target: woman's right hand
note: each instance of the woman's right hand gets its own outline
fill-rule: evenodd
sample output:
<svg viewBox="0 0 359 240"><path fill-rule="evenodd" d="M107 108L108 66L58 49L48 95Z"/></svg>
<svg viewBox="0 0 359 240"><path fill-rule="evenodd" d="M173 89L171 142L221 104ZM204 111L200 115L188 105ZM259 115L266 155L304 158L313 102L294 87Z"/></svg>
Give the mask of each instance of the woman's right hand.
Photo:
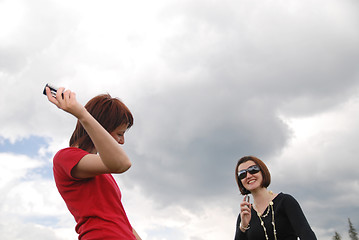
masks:
<svg viewBox="0 0 359 240"><path fill-rule="evenodd" d="M61 87L57 90L56 97L52 95L50 90L49 87L46 87L46 93L48 100L58 107L59 108L73 115L78 118L86 111L84 107L82 105L77 102L75 93L69 90L63 91L66 90L62 87Z"/></svg>
<svg viewBox="0 0 359 240"><path fill-rule="evenodd" d="M246 200L247 196L246 194L246 197L245 195L241 204L240 203L241 211L240 215L241 219L241 231L245 232L247 227L249 226L249 223L251 219L251 204ZM249 200L249 196L248 195L248 200Z"/></svg>

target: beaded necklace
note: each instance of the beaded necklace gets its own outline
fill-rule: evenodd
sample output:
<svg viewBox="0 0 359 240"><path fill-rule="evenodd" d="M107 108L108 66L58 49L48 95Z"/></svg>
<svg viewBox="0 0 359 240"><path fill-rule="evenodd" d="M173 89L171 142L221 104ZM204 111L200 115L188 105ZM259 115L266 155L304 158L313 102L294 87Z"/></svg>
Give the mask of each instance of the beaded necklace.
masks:
<svg viewBox="0 0 359 240"><path fill-rule="evenodd" d="M262 219L263 218L267 217L269 213L269 212L271 208L272 216L272 222L274 235L274 239L277 240L275 224L274 213L274 209L273 205L274 205L273 201L270 201L269 203L269 207L267 208L267 212L263 215L261 215L258 211L257 214L259 218L264 231L266 240L269 240L267 232L267 230ZM273 194L272 192L269 193Z"/></svg>

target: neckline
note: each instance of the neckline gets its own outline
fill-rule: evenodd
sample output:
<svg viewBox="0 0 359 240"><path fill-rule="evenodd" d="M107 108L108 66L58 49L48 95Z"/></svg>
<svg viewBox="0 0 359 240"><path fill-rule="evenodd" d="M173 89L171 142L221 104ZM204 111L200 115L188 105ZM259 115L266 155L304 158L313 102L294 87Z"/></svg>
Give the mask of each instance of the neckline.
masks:
<svg viewBox="0 0 359 240"><path fill-rule="evenodd" d="M259 215L258 212L255 208L253 203L252 205L251 203L253 209L257 214L258 215L263 217L264 214L265 216L267 211L268 213L269 209L269 208L272 202L273 207L275 204L277 198L279 198L277 197L283 193L281 192L279 192L279 193L275 195L273 199L270 201L269 202L264 210Z"/></svg>

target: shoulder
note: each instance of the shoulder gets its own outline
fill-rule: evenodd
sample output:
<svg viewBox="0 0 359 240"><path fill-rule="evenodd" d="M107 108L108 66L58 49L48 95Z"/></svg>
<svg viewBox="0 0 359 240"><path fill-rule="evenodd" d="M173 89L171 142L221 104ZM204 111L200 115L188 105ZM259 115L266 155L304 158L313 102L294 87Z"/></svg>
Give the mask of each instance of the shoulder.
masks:
<svg viewBox="0 0 359 240"><path fill-rule="evenodd" d="M83 152L84 153L88 153L88 152L79 148L75 147L66 147L68 148L64 148L60 150L56 153L56 155L60 154L75 153L79 153Z"/></svg>
<svg viewBox="0 0 359 240"><path fill-rule="evenodd" d="M72 147L68 147L60 150L55 154L54 158L54 162L60 161L67 158L74 158L81 157L81 158L89 153L79 148Z"/></svg>
<svg viewBox="0 0 359 240"><path fill-rule="evenodd" d="M282 192L277 195L276 200L279 204L279 201L282 205L290 208L294 207L298 207L299 205L298 201L291 195L287 193L282 193Z"/></svg>
<svg viewBox="0 0 359 240"><path fill-rule="evenodd" d="M61 168L66 168L64 169L70 168L72 169L83 157L89 154L88 152L78 148L73 147L69 147L60 150L56 153L53 159L53 163L54 169Z"/></svg>
<svg viewBox="0 0 359 240"><path fill-rule="evenodd" d="M283 192L279 193L282 195L282 198L288 201L296 201L296 199L291 195L287 193L281 193Z"/></svg>
<svg viewBox="0 0 359 240"><path fill-rule="evenodd" d="M287 193L279 192L281 193L278 193L276 197L274 199L275 202L289 203L290 202L297 202L297 200L291 195Z"/></svg>
<svg viewBox="0 0 359 240"><path fill-rule="evenodd" d="M284 198L293 198L293 196L287 193L281 192L277 194L279 195L277 196Z"/></svg>
<svg viewBox="0 0 359 240"><path fill-rule="evenodd" d="M59 150L55 155L53 161L53 170L55 178L55 180L64 179L69 179L67 178L73 179L71 172L72 170L84 156L91 154L81 149L73 147L70 147Z"/></svg>

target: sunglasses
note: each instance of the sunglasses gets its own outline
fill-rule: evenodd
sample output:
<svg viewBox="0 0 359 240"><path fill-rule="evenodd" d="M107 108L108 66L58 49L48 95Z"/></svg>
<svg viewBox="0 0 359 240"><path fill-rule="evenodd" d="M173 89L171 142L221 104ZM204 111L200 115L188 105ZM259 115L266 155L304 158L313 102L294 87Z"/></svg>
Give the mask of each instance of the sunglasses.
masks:
<svg viewBox="0 0 359 240"><path fill-rule="evenodd" d="M238 172L238 177L241 181L243 179L247 176L247 172L248 172L253 175L254 174L258 173L260 170L259 166L258 165L254 165L252 166L251 166L246 169L244 169Z"/></svg>

